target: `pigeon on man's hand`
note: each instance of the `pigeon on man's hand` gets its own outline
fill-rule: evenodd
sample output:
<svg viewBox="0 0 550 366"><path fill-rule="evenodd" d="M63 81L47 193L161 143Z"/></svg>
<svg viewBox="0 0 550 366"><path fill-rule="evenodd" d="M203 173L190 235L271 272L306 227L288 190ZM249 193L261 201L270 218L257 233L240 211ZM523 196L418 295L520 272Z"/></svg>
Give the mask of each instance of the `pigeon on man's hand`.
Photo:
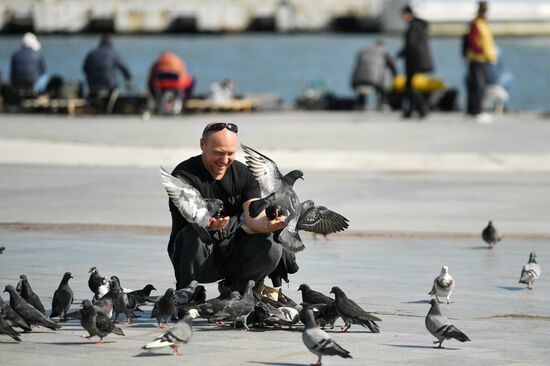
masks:
<svg viewBox="0 0 550 366"><path fill-rule="evenodd" d="M198 314L196 310L191 310L184 315L183 319L179 320L177 323L166 330L158 337L154 341L149 343L142 347L144 350L152 351L167 347L171 347L175 355L180 356L184 354L178 351L179 345L188 343L192 337L193 331L192 326L193 320Z"/></svg>
<svg viewBox="0 0 550 366"><path fill-rule="evenodd" d="M453 278L449 273L447 266L443 266L439 275L434 279L432 289L428 294L436 297L437 301L439 301L439 297L446 297L448 304L453 303L450 301L450 297L455 285L455 282Z"/></svg>
<svg viewBox="0 0 550 366"><path fill-rule="evenodd" d="M494 226L492 221L489 221L487 226L483 229L482 234L482 239L488 244L491 249L500 241L501 241L501 237L498 232L496 228Z"/></svg>
<svg viewBox="0 0 550 366"><path fill-rule="evenodd" d="M520 278L519 283L527 284L528 289L533 289L533 285L534 281L538 279L541 273L541 269L540 265L536 261L536 253L531 251L528 263L523 266Z"/></svg>
<svg viewBox="0 0 550 366"><path fill-rule="evenodd" d="M176 177L170 174L162 168L160 170L162 182L169 197L182 215L184 219L188 221L197 232L202 241L208 243L212 243L212 238L207 229L210 225L210 219L219 215L223 207L223 203L220 199L203 198L199 191L189 183L183 175L176 174Z"/></svg>
<svg viewBox="0 0 550 366"><path fill-rule="evenodd" d="M318 356L318 361L311 366L321 366L322 356L331 356L336 355L345 358L352 358L350 352L341 347L341 346L331 339L329 335L318 327L315 321L313 311L310 309L306 309L306 321L304 330L302 334L302 340L306 347L313 353Z"/></svg>
<svg viewBox="0 0 550 366"><path fill-rule="evenodd" d="M21 297L27 301L27 302L33 306L43 314L46 315L45 309L38 295L34 293L28 281L27 277L23 274L24 275L20 275L21 289Z"/></svg>
<svg viewBox="0 0 550 366"><path fill-rule="evenodd" d="M13 310L27 323L31 326L35 325L39 325L54 330L61 328L61 326L45 316L31 305L24 300L16 291L12 285L6 285L4 292L8 292L10 295L10 305Z"/></svg>
<svg viewBox="0 0 550 366"><path fill-rule="evenodd" d="M303 230L325 234L341 231L348 227L347 219L340 215L321 206L314 206L314 202L309 200L301 203L293 187L296 179L303 179L303 172L299 170L294 170L283 176L275 162L266 156L251 148L241 144L248 165L252 173L256 178L261 188L262 198L251 202L249 208L249 213L252 218L257 217L262 211L266 211L266 215L271 219L278 216L286 216L285 227L281 230L275 233L276 240L287 250L293 253L299 252L305 248L298 231Z"/></svg>
<svg viewBox="0 0 550 366"><path fill-rule="evenodd" d="M335 286L329 291L335 295L335 303L338 314L345 322L345 326L342 326L342 331L345 332L351 327L351 324L359 324L369 329L374 333L379 333L380 331L379 326L374 322L383 320L364 310L352 300L346 297L346 295L339 287Z"/></svg>
<svg viewBox="0 0 550 366"><path fill-rule="evenodd" d="M438 341L434 341L433 344L439 343L438 348L442 348L443 341L449 339L455 339L461 342L471 341L468 337L453 325L450 322L448 318L443 315L440 310L439 303L437 300L432 298L430 301L431 307L425 319L425 326L432 335L438 339Z"/></svg>
<svg viewBox="0 0 550 366"><path fill-rule="evenodd" d="M103 338L112 333L122 336L124 336L123 331L113 323L109 317L105 313L96 310L96 309L89 300L86 299L82 301L82 307L80 310L80 322L82 327L89 333L88 336L83 337L89 339L92 337L97 336L101 339L96 343L100 344L103 343Z"/></svg>
<svg viewBox="0 0 550 366"><path fill-rule="evenodd" d="M58 288L54 293L52 301L52 309L50 314L50 318L59 317L65 316L73 302L74 298L73 292L68 283L71 278L74 278L70 272L66 272L63 277Z"/></svg>

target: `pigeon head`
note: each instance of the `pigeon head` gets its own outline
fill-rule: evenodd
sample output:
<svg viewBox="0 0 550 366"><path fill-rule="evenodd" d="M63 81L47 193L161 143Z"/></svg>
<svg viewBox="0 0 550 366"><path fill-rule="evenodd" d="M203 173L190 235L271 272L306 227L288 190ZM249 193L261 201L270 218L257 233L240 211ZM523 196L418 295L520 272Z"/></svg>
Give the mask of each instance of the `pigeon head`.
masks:
<svg viewBox="0 0 550 366"><path fill-rule="evenodd" d="M537 263L536 260L536 254L535 252L531 252L529 258L529 263Z"/></svg>
<svg viewBox="0 0 550 366"><path fill-rule="evenodd" d="M96 273L98 272L96 267L92 267L89 269L89 273Z"/></svg>
<svg viewBox="0 0 550 366"><path fill-rule="evenodd" d="M310 200L307 200L303 202L302 201L301 206L302 210L305 211L314 206L314 201Z"/></svg>
<svg viewBox="0 0 550 366"><path fill-rule="evenodd" d="M293 170L285 175L283 179L288 185L293 186L295 182L298 179L302 179L303 181L303 172L299 170Z"/></svg>
<svg viewBox="0 0 550 366"><path fill-rule="evenodd" d="M448 266L443 266L441 269L441 275L444 275L448 273Z"/></svg>
<svg viewBox="0 0 550 366"><path fill-rule="evenodd" d="M223 203L221 200L217 199L208 199L206 200L205 200L208 212L210 212L213 217L217 217L220 216L223 209Z"/></svg>
<svg viewBox="0 0 550 366"><path fill-rule="evenodd" d="M438 301L434 298L432 298L429 302L431 306L439 306L439 305Z"/></svg>
<svg viewBox="0 0 550 366"><path fill-rule="evenodd" d="M66 272L63 277L64 282L65 281L69 281L67 280L74 278L71 273L72 272Z"/></svg>
<svg viewBox="0 0 550 366"><path fill-rule="evenodd" d="M117 276L112 276L109 282L110 287L115 290L121 290L120 281Z"/></svg>
<svg viewBox="0 0 550 366"><path fill-rule="evenodd" d="M4 291L5 292L7 292L11 294L16 293L15 288L11 285L6 285Z"/></svg>
<svg viewBox="0 0 550 366"><path fill-rule="evenodd" d="M172 288L168 288L165 293L164 296L164 297L168 298L171 297L175 297L175 290Z"/></svg>
<svg viewBox="0 0 550 366"><path fill-rule="evenodd" d="M21 276L20 274L20 280L26 282L28 282L26 275L22 274Z"/></svg>
<svg viewBox="0 0 550 366"><path fill-rule="evenodd" d="M488 226L491 227L493 226L493 224L491 220L488 222Z"/></svg>
<svg viewBox="0 0 550 366"><path fill-rule="evenodd" d="M82 307L84 308L88 307L92 307L93 306L90 300L86 299L85 299L83 300L82 301Z"/></svg>
<svg viewBox="0 0 550 366"><path fill-rule="evenodd" d="M246 289L245 293L248 294L250 293L255 285L255 281L253 280L249 280L247 283Z"/></svg>
<svg viewBox="0 0 550 366"><path fill-rule="evenodd" d="M156 289L152 284L148 284L143 288L143 292L150 294L152 290L156 290Z"/></svg>
<svg viewBox="0 0 550 366"><path fill-rule="evenodd" d="M310 287L306 284L301 284L298 289L298 291L305 291L310 290Z"/></svg>
<svg viewBox="0 0 550 366"><path fill-rule="evenodd" d="M345 294L339 287L335 286L331 289L330 293L333 293L335 296L335 298L341 297L344 298L347 296Z"/></svg>

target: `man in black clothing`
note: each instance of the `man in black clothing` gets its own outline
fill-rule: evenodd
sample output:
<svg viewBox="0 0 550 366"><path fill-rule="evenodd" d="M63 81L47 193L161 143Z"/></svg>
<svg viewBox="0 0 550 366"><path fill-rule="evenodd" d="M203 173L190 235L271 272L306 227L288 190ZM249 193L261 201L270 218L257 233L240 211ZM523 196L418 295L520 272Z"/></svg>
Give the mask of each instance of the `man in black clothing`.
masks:
<svg viewBox="0 0 550 366"><path fill-rule="evenodd" d="M398 57L403 57L405 61L406 84L402 107L403 105L403 118L410 118L414 111L418 111L421 118L425 117L429 110L428 106L422 95L413 88L412 81L416 73L432 72L433 68L432 58L428 42L428 23L425 21L416 17L415 16L410 6L405 6L402 10L402 19L409 24L405 33L403 49L398 53Z"/></svg>
<svg viewBox="0 0 550 366"><path fill-rule="evenodd" d="M248 208L251 202L262 197L258 182L245 164L234 160L238 145L237 133L239 128L234 124L223 122L213 122L206 126L200 139L201 155L195 156L177 165L173 172L183 176L199 191L204 198L218 198L224 203L223 211L219 217L211 219L209 229L213 243L206 243L201 240L196 232L182 216L173 202L169 202L172 219L172 229L168 246L168 252L174 268L178 288L184 287L194 279L202 283L209 283L224 279L226 285L235 290L243 291L249 279L260 283L266 276L275 277L283 277L296 271L294 256L283 255L283 247L274 241L271 233L283 228L286 217L282 216L269 220L263 211L257 218L250 218Z"/></svg>

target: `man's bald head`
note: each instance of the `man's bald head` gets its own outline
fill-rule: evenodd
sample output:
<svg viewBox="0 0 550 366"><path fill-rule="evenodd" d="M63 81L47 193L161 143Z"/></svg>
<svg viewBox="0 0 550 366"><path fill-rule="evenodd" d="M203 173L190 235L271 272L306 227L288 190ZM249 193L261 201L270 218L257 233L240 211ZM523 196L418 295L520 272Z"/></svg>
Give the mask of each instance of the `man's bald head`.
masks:
<svg viewBox="0 0 550 366"><path fill-rule="evenodd" d="M202 157L203 163L214 179L219 180L223 178L227 170L234 160L238 145L238 139L237 134L238 128L234 124L223 122L212 122L207 125L203 131L203 135L200 141L200 145L202 152Z"/></svg>

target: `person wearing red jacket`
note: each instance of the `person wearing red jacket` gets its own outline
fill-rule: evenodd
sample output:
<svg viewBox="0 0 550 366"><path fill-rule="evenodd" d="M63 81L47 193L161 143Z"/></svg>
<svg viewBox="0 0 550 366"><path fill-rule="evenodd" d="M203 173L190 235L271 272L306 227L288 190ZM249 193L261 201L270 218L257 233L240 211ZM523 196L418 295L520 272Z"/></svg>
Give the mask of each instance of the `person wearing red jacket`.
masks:
<svg viewBox="0 0 550 366"><path fill-rule="evenodd" d="M175 54L168 52L163 52L152 66L149 77L148 84L150 92L155 96L157 96L164 91L169 90L177 91L185 99L189 99L192 95L195 82L193 76L188 73L186 66L183 60Z"/></svg>

